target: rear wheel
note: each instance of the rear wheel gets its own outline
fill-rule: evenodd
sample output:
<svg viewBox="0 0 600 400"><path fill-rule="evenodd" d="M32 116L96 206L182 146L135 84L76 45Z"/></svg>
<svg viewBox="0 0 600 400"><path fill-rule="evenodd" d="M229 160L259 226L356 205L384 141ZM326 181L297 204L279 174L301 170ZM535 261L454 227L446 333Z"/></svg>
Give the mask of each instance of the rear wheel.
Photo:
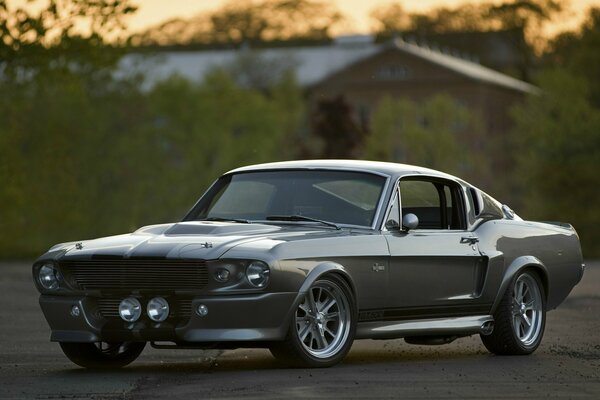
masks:
<svg viewBox="0 0 600 400"><path fill-rule="evenodd" d="M328 367L339 363L349 351L354 339L357 315L355 302L350 289L344 280L332 275L318 280L311 286L302 302L298 306L292 318L287 337L283 342L275 343L270 349L275 357L293 366L310 367Z"/></svg>
<svg viewBox="0 0 600 400"><path fill-rule="evenodd" d="M73 363L86 368L118 368L129 364L139 357L146 344L145 342L119 342L73 343L61 342L60 345L64 353Z"/></svg>
<svg viewBox="0 0 600 400"><path fill-rule="evenodd" d="M541 341L545 327L546 316L545 311L545 295L543 286L537 274L531 271L525 271L516 275L503 297L495 314L495 327L491 335L481 335L481 339L488 350L498 355L524 355L529 354L536 350Z"/></svg>

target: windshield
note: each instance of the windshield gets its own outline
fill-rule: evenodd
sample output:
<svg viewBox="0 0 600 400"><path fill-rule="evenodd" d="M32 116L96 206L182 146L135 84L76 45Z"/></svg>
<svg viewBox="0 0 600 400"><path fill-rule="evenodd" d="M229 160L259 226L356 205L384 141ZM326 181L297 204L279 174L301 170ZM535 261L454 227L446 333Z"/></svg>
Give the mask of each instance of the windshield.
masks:
<svg viewBox="0 0 600 400"><path fill-rule="evenodd" d="M315 170L285 170L279 171L246 172L221 177L202 198L194 209L186 216L185 220L223 219L234 220L265 221L273 216L302 216L342 224L370 227L373 223L379 201L386 181L384 177L368 173L343 171Z"/></svg>

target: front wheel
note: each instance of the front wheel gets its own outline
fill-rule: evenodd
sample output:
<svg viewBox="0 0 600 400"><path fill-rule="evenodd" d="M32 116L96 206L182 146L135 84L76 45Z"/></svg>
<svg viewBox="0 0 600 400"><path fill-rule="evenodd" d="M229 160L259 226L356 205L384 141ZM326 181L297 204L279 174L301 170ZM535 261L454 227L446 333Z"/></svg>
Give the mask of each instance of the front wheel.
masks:
<svg viewBox="0 0 600 400"><path fill-rule="evenodd" d="M490 352L501 355L527 355L536 350L540 343L544 332L546 316L545 309L545 298L544 289L537 274L531 271L525 271L517 274L507 289L494 315L495 319L495 327L491 335L481 335L482 342Z"/></svg>
<svg viewBox="0 0 600 400"><path fill-rule="evenodd" d="M270 350L275 357L293 366L306 367L327 367L332 366L340 362L348 352L353 342L355 333L357 316L356 305L351 291L347 283L343 279L330 275L316 281L310 288L294 313L286 339L271 346Z"/></svg>
<svg viewBox="0 0 600 400"><path fill-rule="evenodd" d="M86 368L118 368L129 364L139 357L146 344L145 342L113 342L109 343L105 342L91 343L75 343L61 342L60 345L64 353L73 363Z"/></svg>

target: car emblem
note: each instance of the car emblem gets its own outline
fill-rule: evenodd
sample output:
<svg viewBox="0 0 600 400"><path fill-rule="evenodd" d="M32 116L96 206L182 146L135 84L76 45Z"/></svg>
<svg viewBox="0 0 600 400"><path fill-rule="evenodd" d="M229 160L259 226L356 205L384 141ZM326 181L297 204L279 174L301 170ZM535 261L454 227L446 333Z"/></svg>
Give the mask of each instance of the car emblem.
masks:
<svg viewBox="0 0 600 400"><path fill-rule="evenodd" d="M84 249L83 248L83 244L80 242L79 242L75 244L75 248L78 250Z"/></svg>
<svg viewBox="0 0 600 400"><path fill-rule="evenodd" d="M205 243L200 243L200 247L203 248L212 248L213 246L214 245L210 242L203 242Z"/></svg>

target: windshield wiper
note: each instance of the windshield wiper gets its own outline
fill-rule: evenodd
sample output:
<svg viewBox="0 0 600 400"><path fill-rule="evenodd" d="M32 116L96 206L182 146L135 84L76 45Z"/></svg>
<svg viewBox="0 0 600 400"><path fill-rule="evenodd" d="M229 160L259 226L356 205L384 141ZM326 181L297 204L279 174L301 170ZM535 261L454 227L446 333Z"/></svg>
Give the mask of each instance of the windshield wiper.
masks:
<svg viewBox="0 0 600 400"><path fill-rule="evenodd" d="M332 222L322 220L304 216L300 215L271 215L273 216L268 216L264 219L271 221L304 221L315 222L320 223L327 226L333 227L338 230L342 228L336 224Z"/></svg>
<svg viewBox="0 0 600 400"><path fill-rule="evenodd" d="M209 221L228 222L232 222L248 224L252 222L246 219L229 218L217 217L209 217L207 218L201 219L198 221Z"/></svg>

